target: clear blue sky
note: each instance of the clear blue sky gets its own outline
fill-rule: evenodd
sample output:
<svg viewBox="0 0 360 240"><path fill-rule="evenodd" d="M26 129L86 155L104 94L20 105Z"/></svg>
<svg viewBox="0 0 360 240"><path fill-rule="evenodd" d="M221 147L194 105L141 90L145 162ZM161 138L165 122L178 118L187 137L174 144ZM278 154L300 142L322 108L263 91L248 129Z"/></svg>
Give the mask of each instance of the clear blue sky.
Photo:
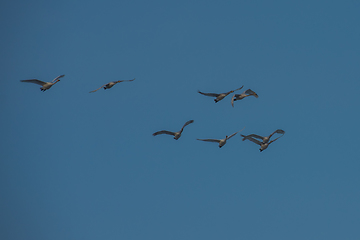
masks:
<svg viewBox="0 0 360 240"><path fill-rule="evenodd" d="M69 1L2 1L0 5L0 85L1 122L0 181L0 236L1 240L125 239L129 240L152 239L269 239L360 239L360 166L358 139L359 134L360 44L360 1ZM261 153L256 145L236 135L220 150L215 143L200 142L195 138L222 138L244 127L243 133L266 135L279 128L284 129L287 134ZM258 93L259 99L249 97L230 106L230 96L215 104L211 98L198 94L197 90L208 92L224 92L243 86ZM38 85L18 81L33 78L49 81L62 74L67 75L49 91L41 92ZM178 142L170 136L152 136L153 132L164 129L176 132L189 119L195 119L194 123L186 127ZM110 81L136 78L135 82L121 83L106 91L89 92Z"/></svg>

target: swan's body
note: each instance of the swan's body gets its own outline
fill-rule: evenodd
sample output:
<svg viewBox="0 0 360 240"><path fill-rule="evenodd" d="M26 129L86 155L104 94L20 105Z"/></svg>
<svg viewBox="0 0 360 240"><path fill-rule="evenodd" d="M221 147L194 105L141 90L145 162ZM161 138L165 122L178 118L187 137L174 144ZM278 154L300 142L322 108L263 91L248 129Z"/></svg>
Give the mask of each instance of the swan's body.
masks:
<svg viewBox="0 0 360 240"><path fill-rule="evenodd" d="M186 122L183 126L180 131L176 132L173 132L165 130L160 131L153 133L153 137L154 136L161 134L164 134L173 135L175 140L178 140L180 138L183 131L186 125L190 124L194 122L194 120L190 120Z"/></svg>
<svg viewBox="0 0 360 240"><path fill-rule="evenodd" d="M284 135L285 131L279 129L275 131L272 134L267 137L263 137L255 134L251 134L246 136L247 135L240 135L244 138L241 140L249 140L260 146L260 152L261 152L267 148L268 148L269 145L275 141L280 138ZM282 135L273 140L269 141L270 139L275 133L283 134ZM260 141L254 138L258 138L263 140L261 141Z"/></svg>
<svg viewBox="0 0 360 240"><path fill-rule="evenodd" d="M247 90L240 94L234 94L231 101L232 106L234 107L234 101L241 100L246 97L253 96L257 98L258 98L258 96L255 92L250 89Z"/></svg>
<svg viewBox="0 0 360 240"><path fill-rule="evenodd" d="M104 88L104 90L112 88L115 84L122 82L130 81L134 81L135 79L136 78L129 80L125 80L113 81L106 84L105 84L97 89L92 91L90 91L90 93L95 92L102 88Z"/></svg>
<svg viewBox="0 0 360 240"><path fill-rule="evenodd" d="M48 82L41 81L37 79L21 80L19 81L24 82L34 83L43 86L41 87L40 88L41 91L45 91L49 89L55 84L61 80L59 79L63 77L66 75L61 75L57 77L53 80L54 81Z"/></svg>
<svg viewBox="0 0 360 240"><path fill-rule="evenodd" d="M229 91L229 92L217 94L218 93L204 93L198 90L198 94L199 93L206 96L215 97L214 102L215 100L215 104L216 103L221 100L223 99L230 94L234 92L243 88L243 86L239 88L234 90Z"/></svg>
<svg viewBox="0 0 360 240"><path fill-rule="evenodd" d="M232 138L234 136L238 133L242 131L244 128L243 129L230 135L231 136L227 136L223 139L197 139L197 140L209 142L214 142L219 143L219 148L223 147L226 143L228 139Z"/></svg>

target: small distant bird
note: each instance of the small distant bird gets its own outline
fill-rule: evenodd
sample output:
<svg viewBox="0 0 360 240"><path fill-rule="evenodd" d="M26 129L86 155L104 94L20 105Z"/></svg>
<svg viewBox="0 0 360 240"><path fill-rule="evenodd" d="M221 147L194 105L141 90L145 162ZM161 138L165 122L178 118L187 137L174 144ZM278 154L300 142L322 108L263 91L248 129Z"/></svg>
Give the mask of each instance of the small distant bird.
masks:
<svg viewBox="0 0 360 240"><path fill-rule="evenodd" d="M122 82L127 82L136 80L134 79L136 78L129 80L125 80L113 81L106 84L102 86L95 90L89 92L91 93L95 92L102 88L104 88L104 90L112 88L115 84Z"/></svg>
<svg viewBox="0 0 360 240"><path fill-rule="evenodd" d="M243 88L243 86L239 88L234 90L229 91L229 92L217 94L218 93L204 93L198 90L198 94L199 93L203 95L213 97L217 97L214 99L215 103L216 103L221 100L225 98L228 95L234 92Z"/></svg>
<svg viewBox="0 0 360 240"><path fill-rule="evenodd" d="M59 79L63 77L66 75L61 75L57 77L52 81L50 82L44 82L37 79L21 80L19 81L24 82L34 83L43 86L39 88L41 89L40 90L44 92L45 91L49 89L55 84L61 80Z"/></svg>
<svg viewBox="0 0 360 240"><path fill-rule="evenodd" d="M231 101L232 106L234 107L234 101L241 100L246 97L253 96L257 98L258 98L258 96L255 92L250 89L247 90L240 94L234 94Z"/></svg>
<svg viewBox="0 0 360 240"><path fill-rule="evenodd" d="M263 137L255 134L251 134L246 136L247 135L240 135L244 138L241 140L249 140L260 146L260 152L261 152L267 148L270 144L274 142L280 138L284 135L285 131L284 131L280 129L277 130L267 137ZM270 139L275 133L283 134L282 135L273 140L269 141ZM254 138L258 138L263 140L261 141L260 141Z"/></svg>
<svg viewBox="0 0 360 240"><path fill-rule="evenodd" d="M183 126L180 131L176 132L173 132L165 130L160 131L153 133L153 136L160 135L160 134L164 134L173 135L175 140L178 140L180 138L183 131L185 127L186 126L194 122L194 120L190 120L186 122Z"/></svg>
<svg viewBox="0 0 360 240"><path fill-rule="evenodd" d="M229 136L227 136L223 139L197 139L197 140L209 142L215 142L219 143L219 148L223 147L226 143L228 139L232 138L234 136L238 133L242 131L243 130L245 129L243 127L243 129L239 131L234 133Z"/></svg>

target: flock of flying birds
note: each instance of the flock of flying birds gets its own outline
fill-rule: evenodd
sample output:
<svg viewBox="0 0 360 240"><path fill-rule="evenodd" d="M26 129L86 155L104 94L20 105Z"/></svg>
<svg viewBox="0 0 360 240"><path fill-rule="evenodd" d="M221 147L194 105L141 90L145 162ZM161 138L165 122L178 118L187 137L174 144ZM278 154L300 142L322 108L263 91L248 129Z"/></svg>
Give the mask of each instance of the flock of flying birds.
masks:
<svg viewBox="0 0 360 240"><path fill-rule="evenodd" d="M260 152L266 149L269 145L277 140L282 137L285 133L285 131L281 129L277 129L272 133L268 136L264 137L256 134L244 135L241 134L243 141L248 140L260 146ZM36 84L41 85L40 90L45 91L49 89L58 82L61 80L59 79L66 75L60 75L50 82L45 82L37 79L19 80L22 82L27 82ZM174 136L174 139L177 140L180 138L183 131L186 126L194 122L194 120L188 120L182 127L179 132L174 132L163 130L153 133L153 136L164 134L170 135ZM234 94L231 100L231 104L234 108L234 103L235 101L244 99L246 97L253 96L258 98L258 95L249 88L240 94ZM200 94L211 97L215 97L214 101L216 102L220 101L230 94L243 88L243 86L239 88L225 93L216 94L218 93L205 93L198 91ZM238 133L244 130L244 127L243 129L232 134L222 139L196 139L198 140L208 142L215 142L219 144L219 148L223 147L227 141ZM129 82L135 80L135 78L130 80L125 80L113 81L106 84L90 92L91 93L95 92L103 88L104 90L112 88L116 84L122 82ZM274 134L281 135L276 138L272 140L270 140Z"/></svg>

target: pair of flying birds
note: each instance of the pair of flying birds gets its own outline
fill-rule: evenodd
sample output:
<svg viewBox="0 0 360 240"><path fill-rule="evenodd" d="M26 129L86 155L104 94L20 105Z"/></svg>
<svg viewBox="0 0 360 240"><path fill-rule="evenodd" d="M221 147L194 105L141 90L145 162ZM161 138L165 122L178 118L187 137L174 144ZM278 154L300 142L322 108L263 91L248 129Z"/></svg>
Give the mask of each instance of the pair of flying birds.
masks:
<svg viewBox="0 0 360 240"><path fill-rule="evenodd" d="M258 96L255 92L250 89L248 89L246 90L240 94L235 94L232 96L231 103L234 108L234 101L241 100L245 98L246 97L253 96L257 98L258 98ZM204 93L198 90L198 94L199 93L203 95L211 97L215 97L214 101L216 103L221 100L223 99L230 94L243 88L243 86L239 88L234 90L229 91L229 92L217 94L218 93Z"/></svg>
<svg viewBox="0 0 360 240"><path fill-rule="evenodd" d="M21 80L21 82L25 82L34 83L42 86L40 88L41 91L45 91L49 89L55 84L61 80L59 79L63 77L66 75L61 75L57 77L52 81L50 82L45 82L37 79ZM95 92L102 88L106 89L104 90L112 88L115 84L122 82L130 81L134 81L135 79L136 78L129 80L125 80L113 81L106 84L105 84L99 88L90 92L90 93Z"/></svg>
<svg viewBox="0 0 360 240"><path fill-rule="evenodd" d="M280 129L275 130L273 133L266 137L263 137L259 135L255 134L245 135L240 135L243 137L243 141L247 139L259 145L260 145L260 152L266 149L269 145L270 144L275 141L281 137L285 134L285 131L284 131ZM153 133L153 137L161 134L165 134L174 136L174 139L177 140L180 138L183 131L185 127L186 126L194 122L194 120L188 120L183 126L180 131L176 132L173 132L165 130L160 131ZM228 139L232 138L234 136L238 133L244 130L244 127L243 129L232 134L222 139L196 139L198 140L208 142L215 142L219 144L219 148L223 147L226 143ZM275 133L282 134L282 135L275 139L271 141L270 140L270 139ZM261 139L262 141L257 140L257 139Z"/></svg>

